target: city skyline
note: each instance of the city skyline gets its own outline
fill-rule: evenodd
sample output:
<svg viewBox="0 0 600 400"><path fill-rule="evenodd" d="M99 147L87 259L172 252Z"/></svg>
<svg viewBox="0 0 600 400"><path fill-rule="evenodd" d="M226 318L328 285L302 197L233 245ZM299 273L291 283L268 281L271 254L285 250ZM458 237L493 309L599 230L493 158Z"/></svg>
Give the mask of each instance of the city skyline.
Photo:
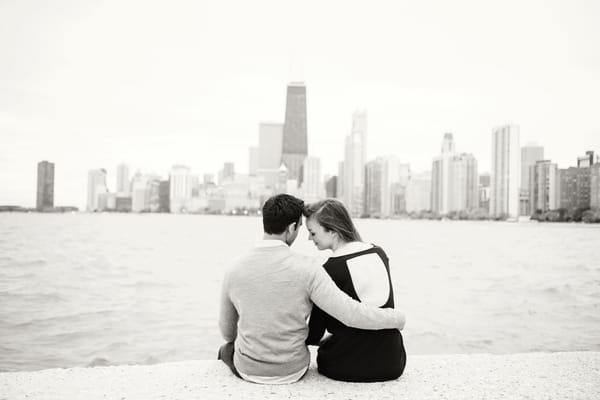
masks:
<svg viewBox="0 0 600 400"><path fill-rule="evenodd" d="M284 123L286 84L302 80L307 86L308 155L321 158L321 172L334 176L344 155L344 139L352 130L352 112L363 108L369 115L368 161L391 153L416 171L429 170L443 133L452 132L462 148L477 157L479 172L491 172L490 134L495 127L513 123L520 126L520 145L535 141L545 147L545 157L562 168L576 165L573 156L600 149L600 123L596 114L596 95L600 90L600 55L592 49L600 47L599 4L581 2L537 5L531 2L510 2L499 5L461 2L422 4L381 4L364 8L351 3L318 5L309 2L291 18L286 4L263 2L236 5L240 16L232 19L227 5L178 3L165 8L151 4L132 2L94 4L86 1L50 10L17 3L0 5L0 20L8 33L0 38L0 133L5 146L0 149L0 186L0 204L35 205L36 162L46 159L56 163L54 204L85 207L87 170L106 167L110 188L115 188L115 166L125 160L133 169L164 174L175 164L186 164L197 174L216 173L225 161L235 162L236 171L247 172L249 148L256 144L261 121ZM164 30L156 29L156 20L163 22Z"/></svg>

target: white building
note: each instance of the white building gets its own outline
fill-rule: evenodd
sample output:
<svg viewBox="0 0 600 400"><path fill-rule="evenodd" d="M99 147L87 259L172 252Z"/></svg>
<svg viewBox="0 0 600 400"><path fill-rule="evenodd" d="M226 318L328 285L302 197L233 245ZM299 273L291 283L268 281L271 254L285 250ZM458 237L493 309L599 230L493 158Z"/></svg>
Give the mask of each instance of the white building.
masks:
<svg viewBox="0 0 600 400"><path fill-rule="evenodd" d="M107 173L105 169L92 169L94 170L89 170L88 175L87 203L87 211L92 212L98 211L102 211L102 207L100 209L99 196L102 193L107 193L108 191L106 181L107 177Z"/></svg>
<svg viewBox="0 0 600 400"><path fill-rule="evenodd" d="M528 145L521 147L521 173L520 196L520 215L524 216L531 215L531 208L529 202L529 183L530 167L535 166L537 161L544 160L544 147L533 144L528 144Z"/></svg>
<svg viewBox="0 0 600 400"><path fill-rule="evenodd" d="M344 191L343 193L344 185L344 163L345 162L342 161L338 162L338 172L336 186L336 191L337 199L343 201L344 197Z"/></svg>
<svg viewBox="0 0 600 400"><path fill-rule="evenodd" d="M431 171L420 173L412 174L408 183L405 194L406 198L406 212L414 212L427 211L431 209Z"/></svg>
<svg viewBox="0 0 600 400"><path fill-rule="evenodd" d="M432 165L431 182L431 210L439 214L444 215L449 213L479 208L478 191L478 186L477 163L476 159L470 154L456 152L452 133L445 133L442 145L442 151L440 155L434 158Z"/></svg>
<svg viewBox="0 0 600 400"><path fill-rule="evenodd" d="M521 157L519 139L519 126L515 125L505 125L493 130L492 135L492 163L490 189L490 216L500 216L505 215L512 219L517 219L519 215L519 197L521 173Z"/></svg>
<svg viewBox="0 0 600 400"><path fill-rule="evenodd" d="M259 176L250 176L242 174L236 174L233 180L228 181L221 186L221 191L224 201L224 206L223 211L228 212L236 212L239 210L258 209L261 205L260 201L261 201L263 193L260 189L259 185L264 185L264 178Z"/></svg>
<svg viewBox="0 0 600 400"><path fill-rule="evenodd" d="M366 162L367 146L367 115L366 111L355 111L353 115L352 129L350 134L346 137L345 148L343 186L342 190L343 196L343 200L351 215L358 216L362 214L363 210L364 184L364 171Z"/></svg>
<svg viewBox="0 0 600 400"><path fill-rule="evenodd" d="M249 150L249 160L248 171L249 175L256 175L260 167L260 161L259 163L260 157L260 151L259 147L250 147Z"/></svg>
<svg viewBox="0 0 600 400"><path fill-rule="evenodd" d="M170 187L169 199L170 203L170 213L176 213L187 212L189 206L189 202L192 196L192 181L189 167L181 165L174 165L169 173Z"/></svg>
<svg viewBox="0 0 600 400"><path fill-rule="evenodd" d="M477 161L472 154L461 153L463 154L456 154L450 161L449 170L448 207L449 212L457 211L472 210L479 208L478 175Z"/></svg>
<svg viewBox="0 0 600 400"><path fill-rule="evenodd" d="M278 170L282 162L283 130L284 124L280 123L266 122L261 122L259 125L259 164L258 168L265 170Z"/></svg>
<svg viewBox="0 0 600 400"><path fill-rule="evenodd" d="M116 189L116 193L122 196L129 195L130 191L129 168L128 164L122 163L117 166L117 176Z"/></svg>
<svg viewBox="0 0 600 400"><path fill-rule="evenodd" d="M455 155L455 146L452 133L445 133L444 136L440 155L434 158L432 165L431 190L431 207L432 211L441 214L447 214L450 210L450 164Z"/></svg>
<svg viewBox="0 0 600 400"><path fill-rule="evenodd" d="M410 165L402 163L396 156L391 156L378 157L374 160L367 163L365 167L365 205L364 210L366 214L383 218L388 218L405 210L405 201L404 197L405 189L408 183L410 174Z"/></svg>
<svg viewBox="0 0 600 400"><path fill-rule="evenodd" d="M303 176L302 189L302 197L305 202L312 202L320 200L324 197L324 187L321 174L321 164L319 158L312 156L307 156L304 162L302 171Z"/></svg>

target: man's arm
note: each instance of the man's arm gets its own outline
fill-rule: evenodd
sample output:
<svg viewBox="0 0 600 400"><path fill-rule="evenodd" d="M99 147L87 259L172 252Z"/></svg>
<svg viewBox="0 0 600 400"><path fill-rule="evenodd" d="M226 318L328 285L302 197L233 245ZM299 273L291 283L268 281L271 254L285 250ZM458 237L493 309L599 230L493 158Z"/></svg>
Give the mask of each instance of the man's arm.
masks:
<svg viewBox="0 0 600 400"><path fill-rule="evenodd" d="M229 296L229 274L226 272L222 285L220 307L219 326L222 336L226 342L233 342L237 336L237 324L239 316Z"/></svg>
<svg viewBox="0 0 600 400"><path fill-rule="evenodd" d="M398 310L390 308L379 308L368 306L353 299L337 287L325 270L319 266L313 270L314 274L309 286L309 294L312 301L326 313L334 317L347 326L362 329L369 329L373 330L384 329L394 329L402 330L405 324L405 317L403 313Z"/></svg>

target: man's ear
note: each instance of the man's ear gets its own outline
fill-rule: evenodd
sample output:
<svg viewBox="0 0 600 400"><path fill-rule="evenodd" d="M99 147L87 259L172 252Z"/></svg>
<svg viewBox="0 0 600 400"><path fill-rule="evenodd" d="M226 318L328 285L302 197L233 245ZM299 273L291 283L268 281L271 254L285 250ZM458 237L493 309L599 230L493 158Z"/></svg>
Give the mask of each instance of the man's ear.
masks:
<svg viewBox="0 0 600 400"><path fill-rule="evenodd" d="M287 230L288 233L291 234L297 229L296 227L297 223L292 223L288 225Z"/></svg>

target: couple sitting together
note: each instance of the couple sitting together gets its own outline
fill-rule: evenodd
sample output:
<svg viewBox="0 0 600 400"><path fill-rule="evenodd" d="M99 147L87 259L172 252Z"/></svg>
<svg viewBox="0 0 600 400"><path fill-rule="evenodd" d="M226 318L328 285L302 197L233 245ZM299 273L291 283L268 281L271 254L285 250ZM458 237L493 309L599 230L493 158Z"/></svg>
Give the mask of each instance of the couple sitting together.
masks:
<svg viewBox="0 0 600 400"><path fill-rule="evenodd" d="M318 372L337 381L370 382L397 379L403 372L407 359L400 330L404 328L405 318L403 313L395 309L387 255L380 247L363 242L343 204L336 200L328 199L304 206L304 201L283 193L270 198L265 202L262 212L264 236L250 251L236 260L226 272L223 283L219 324L222 335L226 342L219 350L218 358L224 361L236 376L248 381L265 384L283 384L296 382L304 376L310 364L310 355L307 345L319 345L317 360ZM331 249L334 254L322 265L312 257L292 252L290 247L296 238L301 227L303 213L310 238L319 250Z"/></svg>

